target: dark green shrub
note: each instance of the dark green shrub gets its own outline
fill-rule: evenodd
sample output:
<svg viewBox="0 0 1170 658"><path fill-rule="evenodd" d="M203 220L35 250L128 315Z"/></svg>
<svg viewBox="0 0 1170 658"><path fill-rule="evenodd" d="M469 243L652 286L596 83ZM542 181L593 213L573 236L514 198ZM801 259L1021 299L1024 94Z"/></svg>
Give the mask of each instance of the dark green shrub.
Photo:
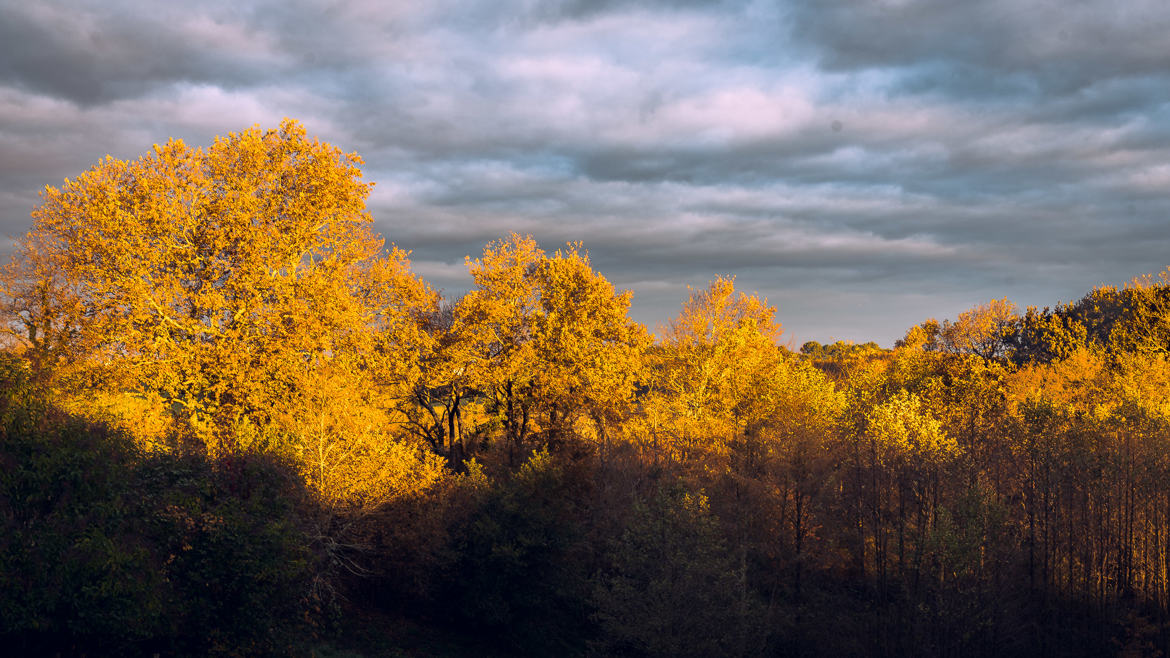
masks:
<svg viewBox="0 0 1170 658"><path fill-rule="evenodd" d="M636 503L629 525L621 536L614 539L606 555L606 565L594 578L593 600L601 632L597 648L602 655L667 656L732 656L759 653L766 635L760 627L761 610L747 588L745 568L728 549L705 497L678 486L664 485L652 499Z"/></svg>
<svg viewBox="0 0 1170 658"><path fill-rule="evenodd" d="M448 565L440 601L463 626L484 637L493 638L509 650L529 655L562 655L580 645L588 626L587 571L580 552L582 531L577 502L582 498L574 488L580 481L569 467L557 463L547 453L535 455L516 473L483 493L473 509L452 530L452 563Z"/></svg>
<svg viewBox="0 0 1170 658"><path fill-rule="evenodd" d="M51 648L84 648L99 652L124 653L158 635L164 626L164 575L154 566L157 556L139 512L141 500L134 489L136 452L127 438L77 420L45 414L37 421L5 425L0 443L0 635L31 652Z"/></svg>
<svg viewBox="0 0 1170 658"><path fill-rule="evenodd" d="M316 564L303 517L313 508L293 470L276 459L260 455L244 455L212 461L198 456L142 455L128 437L35 404L26 382L6 359L0 362L0 483L0 646L20 654L148 655L154 653L189 655L228 654L233 655L286 654L311 613L310 586Z"/></svg>
<svg viewBox="0 0 1170 658"><path fill-rule="evenodd" d="M168 587L168 621L176 649L193 654L252 654L287 653L296 631L310 612L309 587L315 563L297 504L308 500L290 468L264 455L250 455L210 462L202 458L161 456L146 460L139 469L139 491L145 494L143 514Z"/></svg>

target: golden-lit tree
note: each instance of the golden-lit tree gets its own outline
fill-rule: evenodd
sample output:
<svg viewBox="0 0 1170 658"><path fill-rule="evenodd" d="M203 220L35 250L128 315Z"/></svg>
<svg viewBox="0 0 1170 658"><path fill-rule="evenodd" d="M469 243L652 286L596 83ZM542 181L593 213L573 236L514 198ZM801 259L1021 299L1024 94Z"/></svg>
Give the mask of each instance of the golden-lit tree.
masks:
<svg viewBox="0 0 1170 658"><path fill-rule="evenodd" d="M988 359L1001 358L1007 355L1008 341L1018 316L1015 305L1005 298L1000 300L995 299L960 314L955 321L945 320L941 328L940 337L943 349L962 354L973 354Z"/></svg>
<svg viewBox="0 0 1170 658"><path fill-rule="evenodd" d="M1086 327L1081 322L1065 312L1063 307L1059 307L1054 311L1047 307L1040 310L1035 307L1028 307L1024 315L1019 318L1016 331L1012 333L1010 355L1014 363L1047 362L1066 358L1079 349L1089 343Z"/></svg>
<svg viewBox="0 0 1170 658"><path fill-rule="evenodd" d="M342 355L289 375L289 394L273 406L271 412L279 433L276 437L266 436L264 427L237 429L237 442L258 441L260 449L280 448L262 443L274 439L289 444L283 449L300 465L306 482L332 510L352 514L377 510L380 505L418 492L438 482L444 475L443 460L424 445L399 436L395 426L400 417L386 413L397 400L369 377L355 376L355 371L365 367L355 355Z"/></svg>
<svg viewBox="0 0 1170 658"><path fill-rule="evenodd" d="M730 453L730 462L719 489L728 492L716 502L723 518L735 525L744 547L773 568L774 585L785 581L799 593L809 554L830 550L822 529L829 510L839 506L838 476L833 470L844 454L839 426L846 399L828 378L809 363L793 355L783 355L761 373L751 407L751 418L740 435L725 437Z"/></svg>
<svg viewBox="0 0 1170 658"><path fill-rule="evenodd" d="M533 325L536 356L540 364L534 382L541 395L541 408L549 439L554 440L568 433L588 431L592 438L606 442L609 430L628 413L642 369L642 358L650 340L643 326L627 317L632 297L631 291L617 292L609 281L593 270L588 257L579 244L572 244L542 261L536 272L540 296L540 310ZM588 422L585 428L577 426L580 419Z"/></svg>
<svg viewBox="0 0 1170 658"><path fill-rule="evenodd" d="M1059 309L1085 327L1090 341L1112 352L1150 352L1162 354L1170 353L1170 267L1157 276L1147 275L1135 278L1120 289L1109 285L1096 288L1076 303Z"/></svg>
<svg viewBox="0 0 1170 658"><path fill-rule="evenodd" d="M0 272L0 328L12 348L24 356L40 380L53 379L58 370L84 358L92 347L94 333L86 329L89 323L80 290L66 275L59 243L47 235L30 234L20 241L12 258Z"/></svg>
<svg viewBox="0 0 1170 658"><path fill-rule="evenodd" d="M643 352L650 340L641 326L628 318L631 292L618 293L606 279L592 270L587 254L576 244L547 256L531 238L514 235L487 246L481 259L467 261L476 287L456 304L447 351L453 358L439 362L451 384L475 390L501 428L514 460L532 437L539 435L544 443L554 445L573 435L605 441L608 432L632 401Z"/></svg>
<svg viewBox="0 0 1170 658"><path fill-rule="evenodd" d="M385 252L364 205L372 184L361 182L360 157L306 136L303 126L286 119L278 130L251 129L222 138L206 149L191 148L175 139L134 162L108 159L59 188L46 188L26 243L48 255L46 265L27 257L23 266L45 285L74 294L54 313L85 318L84 335L75 339L95 344L94 362L110 366L124 378L117 383L136 395L157 398L211 447L230 447L240 426L265 427L280 419L288 432L305 418L286 418L288 409L306 409L303 400L314 398L318 372L343 373L352 388L375 391L367 402L375 408L388 406L384 398L407 391L418 374L411 347L419 338L418 314L434 304L434 294L410 272L406 253L393 247ZM14 320L34 335L45 314L25 312Z"/></svg>
<svg viewBox="0 0 1170 658"><path fill-rule="evenodd" d="M501 426L513 460L519 458L519 449L536 429L535 392L531 385L537 369L533 339L533 319L538 310L539 294L533 276L544 254L534 240L514 234L507 239L486 245L482 259L473 261L468 257L468 266L476 287L460 300L454 310L454 321L450 330L454 344L449 349L456 362L443 364L460 383L473 388L486 402L494 418Z"/></svg>
<svg viewBox="0 0 1170 658"><path fill-rule="evenodd" d="M720 454L725 452L727 441L761 422L770 405L765 390L769 387L771 371L782 356L777 342L782 328L774 320L775 309L756 296L734 293L734 278L716 278L705 290L692 290L678 317L670 321L657 351L650 391L643 404L654 440L665 439L667 449L683 455Z"/></svg>

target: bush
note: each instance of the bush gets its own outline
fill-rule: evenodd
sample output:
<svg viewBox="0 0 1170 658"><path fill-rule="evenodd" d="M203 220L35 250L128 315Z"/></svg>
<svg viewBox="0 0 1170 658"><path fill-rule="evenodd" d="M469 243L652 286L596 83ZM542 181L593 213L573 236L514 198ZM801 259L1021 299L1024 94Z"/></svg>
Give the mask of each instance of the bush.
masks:
<svg viewBox="0 0 1170 658"><path fill-rule="evenodd" d="M29 387L7 360L0 361L0 411L0 640L7 649L22 654L85 653L92 655L288 653L291 634L303 630L314 563L303 521L308 499L290 467L264 456L239 456L212 461L196 456L141 455L127 435L52 410L31 408Z"/></svg>
<svg viewBox="0 0 1170 658"><path fill-rule="evenodd" d="M537 453L517 473L483 492L468 514L451 529L452 562L446 568L447 577L438 600L446 603L463 625L483 635L500 639L507 649L529 655L563 655L581 645L583 634L588 631L587 572L581 551L582 531L579 504L582 495L573 486L582 482L568 467L557 463L546 453Z"/></svg>
<svg viewBox="0 0 1170 658"><path fill-rule="evenodd" d="M758 653L766 634L760 630L761 610L747 590L744 568L727 548L704 496L689 492L680 486L663 485L653 499L635 504L633 517L623 534L612 542L606 556L608 565L594 577L593 599L602 634L598 649L602 655L669 656L728 656Z"/></svg>

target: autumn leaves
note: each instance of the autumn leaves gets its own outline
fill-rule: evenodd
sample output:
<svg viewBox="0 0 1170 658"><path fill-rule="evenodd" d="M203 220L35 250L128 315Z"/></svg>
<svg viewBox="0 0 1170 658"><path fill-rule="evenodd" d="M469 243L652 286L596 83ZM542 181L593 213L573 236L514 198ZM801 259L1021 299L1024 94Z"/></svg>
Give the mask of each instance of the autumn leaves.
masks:
<svg viewBox="0 0 1170 658"><path fill-rule="evenodd" d="M220 139L204 151L173 140L132 163L108 159L59 189L47 188L33 228L4 278L9 327L20 332L20 347L37 356L42 378L78 407L90 406L95 398L104 399L112 417L158 448L192 442L212 453L259 448L296 457L312 484L328 496L361 499L403 472L433 473L422 451L392 450L394 427L385 410L409 391L418 368L412 350L426 341L417 317L438 298L410 271L405 252L384 243L372 230L364 204L372 185L362 182L358 157L307 137L301 125L286 120L278 130L252 129Z"/></svg>
<svg viewBox="0 0 1170 658"><path fill-rule="evenodd" d="M641 368L641 357L650 340L644 329L627 317L630 293L617 294L610 283L592 270L587 255L575 244L548 256L531 239L514 235L486 247L483 258L468 263L476 287L452 306L450 326L435 341L447 354L439 356L440 367L427 369L424 385L432 388L461 387L458 399L478 404L485 415L479 420L498 423L513 461L519 457L532 437L540 435L540 442L551 446L575 436L605 437L632 399ZM448 437L463 449L463 430ZM449 404L445 413L462 413ZM449 427L463 428L461 421Z"/></svg>
<svg viewBox="0 0 1170 658"><path fill-rule="evenodd" d="M628 645L675 656L687 645L700 654L779 642L793 653L886 654L913 647L955 655L1048 622L1065 602L1090 603L1107 616L1129 596L1164 613L1170 606L1168 473L1170 279L1095 290L1078 302L1019 315L1005 299L977 307L951 321L914 326L897 347L808 344L796 355L781 347L774 308L721 277L693 291L657 338L628 317L630 298L595 271L581 244L546 253L529 237L509 234L467 260L474 288L460 299L444 300L411 270L407 254L373 233L358 157L306 137L303 127L288 120L276 131L246 130L196 150L174 140L132 163L109 159L45 195L33 227L0 277L5 351L26 384L69 413L120 428L156 459L195 453L230 466L242 452L292 466L332 536L330 548L401 567L444 612L453 600L469 620L540 631L544 618L482 607L482 601L511 601L520 611L563 607L562 627L603 632L613 653ZM842 604L858 608L854 628L899 629L879 646L814 620L835 618ZM1008 601L1018 614L985 620Z"/></svg>
<svg viewBox="0 0 1170 658"><path fill-rule="evenodd" d="M261 448L295 456L316 488L333 498L363 500L392 477L385 464L428 481L436 477L436 454L454 466L487 449L496 449L515 465L534 449L578 442L603 448L616 440L655 442L668 435L676 451L721 432L711 424L743 423L762 396L759 387L781 360L772 309L755 297L735 296L731 280L717 279L707 291L695 291L661 344L628 316L630 297L594 271L580 244L546 254L531 238L512 235L488 245L480 259L467 259L475 289L447 306L410 268L406 253L375 235L364 204L372 185L361 180L360 158L313 139L293 120L275 130L235 132L202 150L174 140L131 162L108 158L60 188L46 188L32 228L4 275L5 328L41 378L78 408L96 406L156 449L191 443L212 452Z"/></svg>

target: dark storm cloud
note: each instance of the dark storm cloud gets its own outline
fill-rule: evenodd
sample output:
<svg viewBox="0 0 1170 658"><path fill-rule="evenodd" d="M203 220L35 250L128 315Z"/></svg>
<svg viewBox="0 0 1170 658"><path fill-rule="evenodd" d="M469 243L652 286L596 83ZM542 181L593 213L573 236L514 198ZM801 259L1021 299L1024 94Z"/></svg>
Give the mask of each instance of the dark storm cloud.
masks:
<svg viewBox="0 0 1170 658"><path fill-rule="evenodd" d="M1020 93L1068 94L1102 79L1164 74L1170 61L1169 17L1164 4L1155 0L1138 0L1127 3L999 0L968 2L961 0L882 0L860 3L837 0L819 1L794 3L792 36L808 43L827 70L847 70L892 67L907 68L911 82L921 75L960 93L983 91L990 101Z"/></svg>
<svg viewBox="0 0 1170 658"><path fill-rule="evenodd" d="M618 285L635 290L635 316L653 326L675 312L686 290L724 272L780 305L780 319L797 339L891 340L928 315L951 316L977 303L1007 295L1022 304L1048 304L1164 266L1170 247L1170 102L1170 11L1152 3L893 0L869 2L515 1L196 3L184 6L130 1L104 3L3 3L0 30L0 230L22 233L39 188L76 174L105 154L133 158L171 135L199 145L227 131L297 116L312 133L364 156L366 177L378 183L369 205L380 231L412 252L416 270L454 296L469 284L462 258L512 231L533 234L547 248L583 239L596 267Z"/></svg>
<svg viewBox="0 0 1170 658"><path fill-rule="evenodd" d="M139 5L110 2L85 7L62 3L5 2L2 8L4 21L0 21L0 82L87 105L144 95L159 86L182 82L236 86L257 81L279 61L266 51L260 35L237 22L234 12L220 10L204 13L183 11L164 3Z"/></svg>

